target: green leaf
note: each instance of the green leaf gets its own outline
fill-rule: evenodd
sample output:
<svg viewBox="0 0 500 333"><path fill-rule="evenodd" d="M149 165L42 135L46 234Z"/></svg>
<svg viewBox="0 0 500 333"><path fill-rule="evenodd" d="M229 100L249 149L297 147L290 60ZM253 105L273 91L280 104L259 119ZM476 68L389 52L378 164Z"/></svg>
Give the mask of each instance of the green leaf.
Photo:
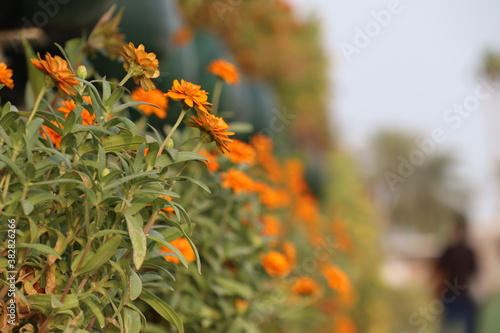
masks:
<svg viewBox="0 0 500 333"><path fill-rule="evenodd" d="M216 278L215 279L216 283L228 291L232 294L240 296L245 299L249 299L252 295L253 293L251 288L246 285L234 280L227 279L219 277L218 277Z"/></svg>
<svg viewBox="0 0 500 333"><path fill-rule="evenodd" d="M105 319L101 309L90 297L86 297L81 299L88 307L95 316L101 328L104 328L105 324Z"/></svg>
<svg viewBox="0 0 500 333"><path fill-rule="evenodd" d="M135 300L141 294L143 286L142 285L142 281L139 275L133 270L131 270L130 279L130 298L131 300Z"/></svg>
<svg viewBox="0 0 500 333"><path fill-rule="evenodd" d="M34 205L30 202L26 200L20 200L20 203L23 211L25 215L30 215L31 213L34 209Z"/></svg>
<svg viewBox="0 0 500 333"><path fill-rule="evenodd" d="M200 187L204 190L209 193L211 193L211 192L207 185L202 182L191 177L185 176L179 176L177 177L173 177L168 179L173 180L181 181L186 180Z"/></svg>
<svg viewBox="0 0 500 333"><path fill-rule="evenodd" d="M176 255L177 257L186 268L190 265L182 253L174 246L170 243L166 241L163 239L149 235L148 234L148 238L166 247Z"/></svg>
<svg viewBox="0 0 500 333"><path fill-rule="evenodd" d="M184 327L182 322L178 314L167 304L162 300L156 296L151 292L145 289L141 292L140 298L154 309L158 314L171 323L178 329L179 333L184 333Z"/></svg>
<svg viewBox="0 0 500 333"><path fill-rule="evenodd" d="M102 139L103 145L107 153L108 152L118 152L124 150L130 150L139 149L140 145L146 142L145 138L140 136L122 135L115 135L113 136L105 137Z"/></svg>
<svg viewBox="0 0 500 333"><path fill-rule="evenodd" d="M50 255L54 255L56 258L61 259L61 256L52 248L46 245L42 244L32 244L21 242L17 242L16 245L19 248L30 248L39 252Z"/></svg>
<svg viewBox="0 0 500 333"><path fill-rule="evenodd" d="M157 170L153 170L151 171L134 174L124 177L118 179L111 182L105 186L104 187L105 191L113 188L129 181L136 178L157 174L158 172Z"/></svg>
<svg viewBox="0 0 500 333"><path fill-rule="evenodd" d="M130 239L132 244L133 252L133 261L135 266L138 271L141 267L146 255L146 237L142 229L142 222L137 215L135 216L127 214L124 214L126 221Z"/></svg>
<svg viewBox="0 0 500 333"><path fill-rule="evenodd" d="M54 299L63 304L58 307L58 312L78 307L79 303L77 295L73 294L67 294L63 302L60 302L62 295L58 294L57 295L41 294L33 294L26 297L28 300L30 308L42 311L46 315L53 310L52 301Z"/></svg>
<svg viewBox="0 0 500 333"><path fill-rule="evenodd" d="M124 317L124 321L125 333L139 333L141 328L141 318L138 312L131 309L127 307L124 307L123 311Z"/></svg>
<svg viewBox="0 0 500 333"><path fill-rule="evenodd" d="M75 275L80 275L88 273L94 271L98 269L112 258L119 246L122 238L121 236L115 236L110 239L105 241L103 245L100 246L93 256L94 260L84 262L80 269L75 272Z"/></svg>
<svg viewBox="0 0 500 333"><path fill-rule="evenodd" d="M2 154L0 154L0 161L6 164L7 167L18 176L21 183L24 183L25 181L25 177L24 175L18 167L17 165L4 155Z"/></svg>

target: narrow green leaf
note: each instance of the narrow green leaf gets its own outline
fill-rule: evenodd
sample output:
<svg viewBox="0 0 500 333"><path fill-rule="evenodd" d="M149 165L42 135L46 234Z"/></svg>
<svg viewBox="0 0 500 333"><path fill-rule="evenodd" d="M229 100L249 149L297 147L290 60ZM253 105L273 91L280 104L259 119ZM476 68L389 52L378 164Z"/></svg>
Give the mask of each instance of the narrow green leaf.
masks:
<svg viewBox="0 0 500 333"><path fill-rule="evenodd" d="M140 298L154 309L158 314L171 323L178 329L179 333L184 333L184 327L182 321L177 313L167 304L162 300L156 296L151 292L145 289L141 292Z"/></svg>
<svg viewBox="0 0 500 333"><path fill-rule="evenodd" d="M140 220L137 215L135 216L127 214L124 214L126 220L129 236L131 240L133 251L133 259L134 265L138 271L139 270L145 258L146 254L146 237L142 229L142 224Z"/></svg>
<svg viewBox="0 0 500 333"><path fill-rule="evenodd" d="M100 246L93 257L95 258L94 260L85 262L75 274L80 275L85 274L98 269L107 262L108 262L115 253L119 246L122 238L121 236L116 236L106 241Z"/></svg>
<svg viewBox="0 0 500 333"><path fill-rule="evenodd" d="M16 245L19 248L30 248L37 251L42 253L56 256L56 258L61 259L61 256L52 248L46 245L42 244L32 244L21 242L17 242Z"/></svg>
<svg viewBox="0 0 500 333"><path fill-rule="evenodd" d="M101 328L104 328L105 324L105 318L102 312L100 307L89 297L88 297L80 299L84 302L95 316Z"/></svg>
<svg viewBox="0 0 500 333"><path fill-rule="evenodd" d="M145 138L140 136L122 135L113 135L115 136L104 137L102 140L104 148L108 152L118 152L124 150L130 150L139 149L140 145L146 142Z"/></svg>

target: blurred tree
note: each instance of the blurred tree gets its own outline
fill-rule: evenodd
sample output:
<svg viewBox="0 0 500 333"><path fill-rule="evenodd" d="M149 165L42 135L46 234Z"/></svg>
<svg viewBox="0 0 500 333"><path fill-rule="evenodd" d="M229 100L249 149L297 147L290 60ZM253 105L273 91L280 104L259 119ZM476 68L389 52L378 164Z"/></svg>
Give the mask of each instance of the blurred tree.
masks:
<svg viewBox="0 0 500 333"><path fill-rule="evenodd" d="M372 171L371 182L374 196L382 208L390 227L405 229L421 232L432 232L439 233L444 232L451 221L456 210L460 210L465 206L467 199L461 183L452 173L455 158L448 152L439 152L435 146L427 155L422 148L423 141L406 133L390 131L383 131L378 133L373 141L372 150L374 167Z"/></svg>

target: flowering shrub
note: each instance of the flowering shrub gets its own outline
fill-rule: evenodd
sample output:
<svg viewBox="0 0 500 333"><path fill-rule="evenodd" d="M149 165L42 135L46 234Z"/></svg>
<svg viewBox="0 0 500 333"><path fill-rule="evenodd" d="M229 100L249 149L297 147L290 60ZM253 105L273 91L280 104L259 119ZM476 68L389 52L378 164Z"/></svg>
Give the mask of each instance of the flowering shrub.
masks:
<svg viewBox="0 0 500 333"><path fill-rule="evenodd" d="M9 332L12 327L20 327L20 331L55 332L242 332L273 332L287 326L291 332L337 324L329 319L331 306L340 314L353 305L355 296L347 275L332 261L339 245L326 231L329 224L303 178L303 166L296 160L279 161L274 155L272 140L258 133L247 143L234 139L232 129L222 117L217 116L219 97L224 84L237 84L240 76L235 66L225 61L216 61L207 68L218 78L212 97L197 84L176 79L166 94L157 89L153 80L159 76L158 60L141 45L121 42L116 19L108 17L85 39L60 48L60 55L47 54L36 57L28 44L25 49L31 64L29 89L35 100L27 99L30 111L19 110L8 102L0 108L0 216L16 223L15 260L0 260L0 272L4 277L15 271L15 319L8 316L6 296L11 285L4 282L0 288L1 301L0 332ZM107 78L94 71L86 57L97 50L115 59L117 45L121 46L124 76L120 81ZM181 103L181 114L164 133L152 127L143 129L129 119L131 114L155 115L168 119L168 103ZM0 83L7 88L13 87L12 71L0 62ZM8 252L7 225L1 223L2 251ZM124 86L131 80L138 86L131 94ZM341 316L342 327L353 327L348 318ZM181 131L179 127L184 120L187 127Z"/></svg>

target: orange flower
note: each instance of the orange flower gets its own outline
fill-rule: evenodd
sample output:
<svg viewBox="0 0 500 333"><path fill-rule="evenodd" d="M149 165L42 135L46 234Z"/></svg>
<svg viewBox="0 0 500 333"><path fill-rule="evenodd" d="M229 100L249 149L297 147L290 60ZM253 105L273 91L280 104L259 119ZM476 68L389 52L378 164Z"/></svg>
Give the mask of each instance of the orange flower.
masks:
<svg viewBox="0 0 500 333"><path fill-rule="evenodd" d="M341 316L335 320L335 327L334 331L338 333L356 333L356 326L354 322L349 317L345 316Z"/></svg>
<svg viewBox="0 0 500 333"><path fill-rule="evenodd" d="M331 223L331 229L337 241L337 245L340 251L348 252L351 249L352 245L351 239L349 235L346 227L344 223L344 222L336 220Z"/></svg>
<svg viewBox="0 0 500 333"><path fill-rule="evenodd" d="M239 73L236 67L232 64L222 59L218 59L211 62L211 64L206 69L213 74L218 76L229 84L239 84Z"/></svg>
<svg viewBox="0 0 500 333"><path fill-rule="evenodd" d="M336 290L341 294L345 295L351 293L351 285L349 279L345 273L341 269L334 265L331 264L321 268L322 273L327 281L330 288Z"/></svg>
<svg viewBox="0 0 500 333"><path fill-rule="evenodd" d="M257 161L264 169L267 173L268 178L274 182L277 182L281 180L283 175L283 172L279 162L272 154L273 148L273 143L271 139L267 136L263 134L257 134L250 139L250 143L255 149L257 153L256 157Z"/></svg>
<svg viewBox="0 0 500 333"><path fill-rule="evenodd" d="M154 89L147 91L139 87L133 91L131 96L133 101L137 101L149 103L158 106L158 108L154 106L145 104L138 105L137 108L142 111L148 116L154 114L159 118L166 118L167 114L168 101L162 91L158 89Z"/></svg>
<svg viewBox="0 0 500 333"><path fill-rule="evenodd" d="M289 241L285 241L282 245L282 249L285 255L288 259L291 264L293 265L295 262L297 257L297 253L295 245L291 242Z"/></svg>
<svg viewBox="0 0 500 333"><path fill-rule="evenodd" d="M39 70L43 72L49 76L55 86L57 86L59 91L61 95L69 95L74 96L78 93L74 87L80 84L79 83L72 71L68 68L68 64L65 60L58 56L53 57L47 52L45 56L45 60L41 60L40 54L38 54L38 59L30 59L31 63Z"/></svg>
<svg viewBox="0 0 500 333"><path fill-rule="evenodd" d="M286 179L286 184L291 193L298 194L305 192L309 189L305 181L304 176L304 167L302 163L298 160L294 159L290 159L285 162L284 168L286 176L283 178Z"/></svg>
<svg viewBox="0 0 500 333"><path fill-rule="evenodd" d="M265 135L260 133L255 135L250 139L250 144L255 148L258 153L265 153L263 154L271 153L273 150L273 143L272 139Z"/></svg>
<svg viewBox="0 0 500 333"><path fill-rule="evenodd" d="M49 127L45 125L42 126L43 130L41 129L40 128L40 132L43 137L50 140L56 148L60 148L60 146L62 139L62 135L60 134L56 131ZM54 120L50 122L54 124L56 128L59 128L59 124ZM48 138L47 137L48 134Z"/></svg>
<svg viewBox="0 0 500 333"><path fill-rule="evenodd" d="M163 208L160 210L160 214L165 214L167 217L173 215L171 214L175 211L174 207L170 206L168 207ZM160 198L162 198L168 201L172 201L172 197L171 196L161 195Z"/></svg>
<svg viewBox="0 0 500 333"><path fill-rule="evenodd" d="M311 295L316 294L320 292L320 287L317 283L317 282L312 279L308 277L298 277L300 278L296 278L292 286L291 290L294 294L305 295Z"/></svg>
<svg viewBox="0 0 500 333"><path fill-rule="evenodd" d="M63 107L59 107L58 110L59 111L64 113L64 118L66 118L70 112L76 108L76 104L73 100L69 100L67 101L62 101ZM81 115L82 119L82 124L85 125L90 125L94 124L95 119L95 115L91 115L88 110L84 109L83 109L80 115ZM83 96L83 100L87 102L88 104L92 104L92 99L88 96Z"/></svg>
<svg viewBox="0 0 500 333"><path fill-rule="evenodd" d="M173 39L174 44L178 46L181 46L188 43L192 40L193 36L193 32L191 28L188 26L182 26L175 31L172 37Z"/></svg>
<svg viewBox="0 0 500 333"><path fill-rule="evenodd" d="M259 198L260 202L270 209L273 209L285 207L290 203L290 198L287 192L283 190L277 190L264 183L260 183L257 190L260 194Z"/></svg>
<svg viewBox="0 0 500 333"><path fill-rule="evenodd" d="M252 179L247 175L244 172L233 169L231 169L226 172L221 174L222 181L222 187L227 188L232 188L235 194L238 194L242 192L249 192L253 191L254 187L254 183Z"/></svg>
<svg viewBox="0 0 500 333"><path fill-rule="evenodd" d="M266 214L260 217L263 225L262 235L267 236L278 236L280 235L281 227L280 221L274 216L269 214Z"/></svg>
<svg viewBox="0 0 500 333"><path fill-rule="evenodd" d="M229 153L228 156L232 163L246 163L250 165L254 165L256 160L256 154L255 149L251 146L239 140L234 139L231 143L228 144Z"/></svg>
<svg viewBox="0 0 500 333"><path fill-rule="evenodd" d="M201 86L182 80L180 84L178 80L174 80L172 88L166 93L166 97L167 96L175 101L182 101L186 106L190 108L194 107L200 113L208 113L211 109L207 106L212 104L208 102L208 93L205 91L200 89Z"/></svg>
<svg viewBox="0 0 500 333"><path fill-rule="evenodd" d="M137 48L131 41L128 45L123 46L123 51L121 54L125 60L123 66L125 70L133 77L135 83L141 86L146 91L155 89L155 86L151 79L156 78L160 75L158 68L159 63L154 53L149 53L145 52L144 44L140 44Z"/></svg>
<svg viewBox="0 0 500 333"><path fill-rule="evenodd" d="M316 225L320 217L319 212L319 208L317 200L312 194L307 194L300 197L297 204L295 208L295 214L302 220L306 222L311 225Z"/></svg>
<svg viewBox="0 0 500 333"><path fill-rule="evenodd" d="M264 268L268 275L273 276L285 277L289 274L292 268L292 264L291 263L286 256L276 251L272 251L262 256L262 264Z"/></svg>
<svg viewBox="0 0 500 333"><path fill-rule="evenodd" d="M13 89L14 85L14 83L12 79L13 72L11 69L7 68L6 64L2 62L0 62L0 83L5 85L6 86L11 89Z"/></svg>
<svg viewBox="0 0 500 333"><path fill-rule="evenodd" d="M195 254L189 242L186 238L179 238L169 243L174 246L179 249L179 250L188 262L192 262L196 260ZM180 259L176 257L169 255L165 256L166 261L171 262L175 264L180 264ZM174 253L165 246L163 246L158 250L163 253Z"/></svg>
<svg viewBox="0 0 500 333"><path fill-rule="evenodd" d="M227 132L228 129L230 129L223 119L207 113L198 113L199 118L195 116L190 116L192 121L185 121L186 125L200 129L200 135L202 143L209 143L215 141L218 148L224 154L224 150L229 151L228 144L233 141L227 136L235 134L232 132Z"/></svg>
<svg viewBox="0 0 500 333"><path fill-rule="evenodd" d="M217 161L217 156L205 150L203 151L197 152L208 159L208 161L204 160L203 161L207 166L208 171L213 172L214 172L220 169L220 166Z"/></svg>
<svg viewBox="0 0 500 333"><path fill-rule="evenodd" d="M248 302L245 300L241 299L237 299L235 302L235 305L239 313L245 312L248 307Z"/></svg>

